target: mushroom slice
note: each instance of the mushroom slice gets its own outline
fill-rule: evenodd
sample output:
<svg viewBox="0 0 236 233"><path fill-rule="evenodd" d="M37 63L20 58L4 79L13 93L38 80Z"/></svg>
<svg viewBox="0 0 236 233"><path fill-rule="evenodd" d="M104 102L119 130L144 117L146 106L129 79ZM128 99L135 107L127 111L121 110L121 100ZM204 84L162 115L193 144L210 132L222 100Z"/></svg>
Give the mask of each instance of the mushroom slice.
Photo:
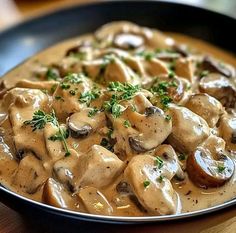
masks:
<svg viewBox="0 0 236 233"><path fill-rule="evenodd" d="M172 124L171 120L166 120L166 116L162 110L154 106L150 106L145 109L145 113L141 114L137 112L132 111L131 109L127 109L126 113L129 120L131 124L139 133L138 135L130 135L129 140L129 144L132 149L137 152L144 152L155 148L163 142L168 136L171 132Z"/></svg>
<svg viewBox="0 0 236 233"><path fill-rule="evenodd" d="M131 49L135 49L142 46L144 43L144 39L143 37L139 35L135 35L130 33L122 33L115 35L113 42L114 45L119 48L124 49L130 50Z"/></svg>
<svg viewBox="0 0 236 233"><path fill-rule="evenodd" d="M168 166L164 165L162 167L158 166L157 162L157 158L149 155L138 155L133 157L125 170L124 175L131 187L134 193L143 207L151 214L158 215L176 214L179 210L179 202L177 194L174 190L168 177L169 173Z"/></svg>
<svg viewBox="0 0 236 233"><path fill-rule="evenodd" d="M209 94L209 95L214 97L219 100L222 104L223 106L228 107L233 107L235 106L236 96L236 90L235 85L231 80L220 74L214 73L212 73L207 76L202 78L199 83L199 87L200 91Z"/></svg>
<svg viewBox="0 0 236 233"><path fill-rule="evenodd" d="M169 143L175 148L179 151L183 152L184 153L188 153L194 151L198 145L204 141L209 135L210 134L210 130L205 120L193 112L186 108L174 105L170 105L169 111L172 118L173 125L172 132L168 138Z"/></svg>
<svg viewBox="0 0 236 233"><path fill-rule="evenodd" d="M27 193L32 194L36 192L40 186L44 183L47 178L47 175L45 170L41 163L41 161L36 158L35 157L35 156L30 153L28 153L20 162L15 174L13 177L13 184L19 187L21 187L21 189Z"/></svg>
<svg viewBox="0 0 236 233"><path fill-rule="evenodd" d="M111 205L109 203L104 195L97 189L93 187L84 187L86 188L82 188L77 195L79 196L82 201L83 204L89 213L93 214L102 215L112 215L113 211L113 209Z"/></svg>
<svg viewBox="0 0 236 233"><path fill-rule="evenodd" d="M231 76L235 75L235 70L232 66L224 64L208 56L205 56L202 62L202 68L203 70L207 70L214 73L218 73L227 77L233 77Z"/></svg>
<svg viewBox="0 0 236 233"><path fill-rule="evenodd" d="M63 186L52 178L49 178L44 185L42 196L42 201L47 204L57 207L62 208L73 208L74 203L75 204L73 199L69 193L65 190Z"/></svg>
<svg viewBox="0 0 236 233"><path fill-rule="evenodd" d="M205 150L200 148L198 148L195 152L188 156L187 163L187 171L190 178L197 186L204 187L215 187L223 185L223 184L231 178L234 172L234 164L232 160L227 156L223 154L219 154L213 158L212 154Z"/></svg>
<svg viewBox="0 0 236 233"><path fill-rule="evenodd" d="M15 86L18 87L24 88L39 89L43 91L47 91L52 94L54 93L51 93L53 89L53 87L58 87L56 86L60 83L58 82L53 80L49 81L32 81L23 79L23 80L18 81Z"/></svg>
<svg viewBox="0 0 236 233"><path fill-rule="evenodd" d="M99 188L105 186L109 184L122 172L124 163L113 153L103 147L99 145L94 145L89 152L80 156L79 158L77 170L79 171L77 178L77 189L86 186L91 186Z"/></svg>
<svg viewBox="0 0 236 233"><path fill-rule="evenodd" d="M70 133L73 138L83 138L94 132L99 128L101 128L105 126L106 120L104 112L97 112L94 116L90 115L90 113L95 110L91 108L86 108L78 112L77 112L73 114L67 119L67 123Z"/></svg>
<svg viewBox="0 0 236 233"><path fill-rule="evenodd" d="M215 126L219 119L221 114L223 114L223 108L220 102L216 99L215 98L203 93L198 93L200 94L195 94L191 96L185 106L186 107L206 120L206 121L211 128Z"/></svg>
<svg viewBox="0 0 236 233"><path fill-rule="evenodd" d="M220 120L219 129L219 133L221 137L225 140L227 149L229 150L236 151L236 117L234 116L228 115L224 115Z"/></svg>

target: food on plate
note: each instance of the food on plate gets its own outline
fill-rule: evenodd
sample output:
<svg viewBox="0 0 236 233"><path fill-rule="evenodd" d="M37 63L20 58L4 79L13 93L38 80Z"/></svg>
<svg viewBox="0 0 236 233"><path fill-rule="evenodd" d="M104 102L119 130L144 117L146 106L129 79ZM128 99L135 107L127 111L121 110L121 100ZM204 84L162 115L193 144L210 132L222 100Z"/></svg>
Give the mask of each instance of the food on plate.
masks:
<svg viewBox="0 0 236 233"><path fill-rule="evenodd" d="M182 35L171 33L164 33L128 22L114 22L103 26L94 33L63 42L36 55L4 76L0 83L0 183L7 188L28 198L56 207L98 215L129 216L153 216L177 214L203 209L226 202L236 197L236 113L235 108L236 92L235 71L236 59L231 55L204 42Z"/></svg>

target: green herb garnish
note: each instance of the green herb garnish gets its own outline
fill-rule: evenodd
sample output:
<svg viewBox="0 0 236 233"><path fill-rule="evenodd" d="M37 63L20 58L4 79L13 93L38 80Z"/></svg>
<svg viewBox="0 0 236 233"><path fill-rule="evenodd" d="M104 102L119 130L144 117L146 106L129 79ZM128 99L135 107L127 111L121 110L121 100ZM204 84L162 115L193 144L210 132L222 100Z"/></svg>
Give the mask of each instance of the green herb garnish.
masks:
<svg viewBox="0 0 236 233"><path fill-rule="evenodd" d="M162 105L164 110L168 108L169 103L173 102L172 101L172 98L168 96L168 89L172 87L176 88L178 86L176 82L174 81L169 82L163 81L159 82L158 79L157 79L155 83L153 85L150 90L153 94L159 97L160 97L160 101Z"/></svg>
<svg viewBox="0 0 236 233"><path fill-rule="evenodd" d="M178 155L178 159L181 161L185 160L186 159L186 155L181 153L181 154Z"/></svg>
<svg viewBox="0 0 236 233"><path fill-rule="evenodd" d="M120 116L121 114L122 107L120 104L121 101L126 100L130 100L135 94L137 92L141 89L140 88L138 85L134 85L127 83L114 82L110 82L107 88L108 91L113 93L110 99L110 100L104 102L103 107L105 111L109 112L116 118Z"/></svg>
<svg viewBox="0 0 236 233"><path fill-rule="evenodd" d="M217 169L219 173L223 173L225 169L226 168L222 165L218 165Z"/></svg>
<svg viewBox="0 0 236 233"><path fill-rule="evenodd" d="M143 182L144 188L146 188L150 185L150 181L148 180L146 180Z"/></svg>
<svg viewBox="0 0 236 233"><path fill-rule="evenodd" d="M206 77L209 73L209 71L208 70L204 70L200 73L199 77L200 75L200 78Z"/></svg>
<svg viewBox="0 0 236 233"><path fill-rule="evenodd" d="M57 132L55 136L52 136L53 139L62 141L65 151L66 151L65 156L71 155L70 154L65 138L66 140L67 132L66 134L64 129L63 131L59 124L58 120L56 117L54 109L50 114L48 114L41 110L36 110L38 111L35 111L31 120L28 120L24 122L25 125L29 125L32 127L32 131L43 129L47 123L51 123L57 127L58 129L58 134Z"/></svg>
<svg viewBox="0 0 236 233"><path fill-rule="evenodd" d="M157 156L155 162L155 164L159 169L163 167L164 163L164 162L161 158Z"/></svg>
<svg viewBox="0 0 236 233"><path fill-rule="evenodd" d="M89 106L92 101L98 98L99 98L99 97L101 93L100 89L96 87L92 87L94 88L90 91L86 91L88 92L81 93L79 100L82 103L86 103L87 106Z"/></svg>
<svg viewBox="0 0 236 233"><path fill-rule="evenodd" d="M173 118L169 115L166 115L165 120L167 121L169 121Z"/></svg>
<svg viewBox="0 0 236 233"><path fill-rule="evenodd" d="M47 80L53 80L57 81L60 77L59 78L58 72L51 68L49 68L46 73L46 76Z"/></svg>
<svg viewBox="0 0 236 233"><path fill-rule="evenodd" d="M127 120L126 119L123 123L123 124L125 128L129 128L131 125L129 121Z"/></svg>
<svg viewBox="0 0 236 233"><path fill-rule="evenodd" d="M161 183L163 182L164 177L161 175L160 175L157 180Z"/></svg>
<svg viewBox="0 0 236 233"><path fill-rule="evenodd" d="M88 117L92 117L96 115L96 113L100 110L96 108L91 109L88 113Z"/></svg>

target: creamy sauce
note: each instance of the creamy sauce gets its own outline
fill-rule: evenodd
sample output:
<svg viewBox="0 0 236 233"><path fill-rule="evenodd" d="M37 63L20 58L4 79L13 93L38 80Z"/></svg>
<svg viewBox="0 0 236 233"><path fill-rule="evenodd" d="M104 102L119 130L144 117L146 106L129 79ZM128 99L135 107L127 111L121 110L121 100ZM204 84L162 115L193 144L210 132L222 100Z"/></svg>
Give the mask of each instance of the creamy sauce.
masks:
<svg viewBox="0 0 236 233"><path fill-rule="evenodd" d="M36 101L29 107L25 110L21 112L22 106L17 106L11 98L9 103L15 105L12 110L16 115L14 128L12 128L13 121L12 116L8 110L7 99L1 98L0 118L2 118L0 136L1 134L0 149L0 183L4 186L28 198L60 207L67 208L83 212L91 212L97 214L101 214L123 216L139 216L165 214L170 214L184 212L189 212L206 208L222 203L226 202L236 197L236 171L232 177L219 187L198 187L194 182L189 179L186 171L184 172L185 178L179 182L175 177L181 169L185 170L186 164L186 159L182 161L176 161L176 154L173 155L173 166L170 168L165 166L160 168L163 175L153 173L154 180L151 185L148 179L146 185L141 183L139 188L128 171L124 173L124 169L134 156L139 156L140 152L135 154L125 138L136 134L139 127L139 121L143 123L147 117L132 115L134 113L126 111L121 117L122 121L108 116L113 124L117 142L114 148L117 155L112 154L107 157L103 155L109 152L104 152L99 148L90 151L93 145L99 145L101 140L107 133L107 129L103 123L91 123L95 132L87 137L80 139L69 137L67 143L72 152L70 156L64 158L64 149L60 141L54 141L58 144L49 144L45 147L44 139L42 140L43 135L53 136L56 131L52 126L47 126L43 132L36 131L32 132L32 128L26 126L23 130L20 124L18 129L17 123L31 119L34 111L39 108L43 108L46 111L51 108L51 98L46 95ZM193 115L187 116L183 114L183 121L180 115L184 111L181 106L176 114L175 106L166 111L172 118L172 127L165 120L160 124L164 127L157 136L154 141L149 140L149 144L141 145L141 154L148 154L155 155L158 151L158 146L151 146L150 149L145 149L151 145L155 145L156 141L160 140L162 144L167 143L172 145L175 149L178 155L189 155L195 153L182 144L194 143L195 149L202 146L203 148L206 140L212 133L218 136L222 136L226 143L226 154L232 159L235 168L236 164L235 150L233 149L232 139L227 136L232 134L236 127L231 125L224 131L230 133L223 133L220 129L217 124L222 121L220 118L224 113L228 117L235 118L234 113L228 114L220 103L215 104L215 102L211 104L217 109L209 113L217 118L212 128L208 128L207 120L192 122L186 119L194 119ZM14 69L3 77L5 85L8 90L16 86L19 80L25 79L38 82L35 73L40 73L43 68L55 64L59 64L65 55L65 51L67 51L82 41L88 41L93 39L93 35L88 35L71 39L56 45L36 55ZM19 172L19 163L22 158L16 159L16 146L22 142L15 141L18 134L28 147L36 149L34 143L37 143L37 154L34 150L33 156L39 156L39 162L43 167L42 177L52 177L58 181L58 190L65 190L58 193L63 193L64 202L56 198L57 194L51 190L52 186L47 183L49 187L47 190L44 186L45 181L41 182L37 189L30 192L25 191L22 179L27 179L27 175L17 175ZM233 55L207 43L199 40L175 33L166 33L179 43L183 43L197 51L196 56L202 56L201 52L217 58L225 63L236 66L236 59ZM156 199L161 198L158 196L159 185L163 185L163 189L167 190L163 197L166 202L163 209L152 210L149 204L150 197L145 198L148 194L148 189L154 188L153 194ZM193 131L195 138L190 142L191 135L187 136L188 138L180 142L178 137L181 127L178 122L185 125L187 129L191 129L193 124L198 124ZM168 71L165 61L155 61L159 64L157 71L150 66L148 58L147 61L142 61L147 68L147 72L155 74L161 71L161 75ZM61 111L65 109L64 105L59 105L62 107L55 107L56 114L63 124L68 123L65 119L70 115ZM121 182L130 183L132 196L125 191L123 194L117 191L117 185ZM186 77L181 82L185 85L192 82L192 88L193 94L197 89L198 81L194 81L195 77L190 77L185 71ZM59 163L57 169L68 167L72 169L63 170L64 174L67 172L72 172L74 177L63 182L65 175L60 176L59 170L55 170L55 164ZM176 104L184 105L188 102L187 106L193 106L193 111L195 107L189 102L189 96L192 94L184 92ZM143 103L144 94L134 100L140 104L140 115L144 113L142 103L147 108L153 105L148 101ZM97 192L93 195L93 190L87 193L85 188L85 200L80 190L81 186L85 187L90 186L97 188L101 194ZM136 28L129 33L136 35L141 35L148 40L150 31L143 31ZM167 42L160 44L160 48L166 47L170 48L174 41L161 36L162 40ZM105 171L105 167L97 169L97 164L105 162L109 168L109 177ZM134 46L138 46L144 42L139 38L135 38L129 35L130 38L135 40ZM132 127L122 128L124 118L131 122ZM147 128L142 131L143 135L155 136L156 135ZM96 183L92 183L90 177L94 174L101 180ZM159 115L157 119L153 118L153 122L160 122L166 112ZM112 69L114 73L124 72L118 67L114 66ZM160 103L151 97L151 102L161 108ZM94 122L103 122L103 116L95 116L98 117ZM100 100L95 100L92 107L101 105ZM89 166L85 169L89 161L91 161L93 167L91 174ZM113 177L111 182L106 185L102 184L110 177ZM75 112L83 110L84 106L76 106ZM171 133L167 132L168 127L173 130L166 142L165 138ZM84 158L86 154L91 155L91 160L88 161ZM117 24L108 29L112 32L116 30ZM177 169L173 175L168 175L171 169ZM106 31L101 29L100 34L110 35ZM96 161L95 154L101 156L101 160ZM206 124L207 129L203 133L202 125ZM124 39L120 38L116 43L124 43ZM143 166L141 156L138 165ZM150 38L150 47L154 47L153 42ZM220 100L224 97L213 96ZM162 135L164 131L169 134L166 136ZM220 145L213 146L215 151ZM127 60L125 64L134 64ZM132 120L133 118L135 126L133 129ZM125 31L129 31L129 23ZM65 95L65 99L73 97ZM18 176L19 182L13 178ZM79 181L74 178L81 177ZM70 185L74 186L72 192ZM109 40L108 36L103 40ZM89 194L93 198L90 201ZM104 175L99 178L103 171ZM147 171L147 178L150 174ZM113 77L110 81L115 81ZM175 120L177 125L173 125ZM72 105L75 101L71 100ZM233 113L232 106L230 111ZM147 78L150 79L150 73ZM90 86L89 80L87 86ZM83 117L79 119L84 119L87 117ZM37 168L40 174L41 170ZM159 179L160 182L154 181ZM24 105L24 101L20 104ZM184 138L184 134L180 137ZM80 173L84 168L84 172ZM25 169L28 169L26 164Z"/></svg>

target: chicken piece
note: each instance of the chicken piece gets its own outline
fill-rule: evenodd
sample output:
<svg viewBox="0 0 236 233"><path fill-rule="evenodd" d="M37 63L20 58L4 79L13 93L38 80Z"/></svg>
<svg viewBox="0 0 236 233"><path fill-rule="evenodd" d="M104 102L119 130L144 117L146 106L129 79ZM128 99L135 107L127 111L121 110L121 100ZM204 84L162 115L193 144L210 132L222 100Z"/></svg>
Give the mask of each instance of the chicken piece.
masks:
<svg viewBox="0 0 236 233"><path fill-rule="evenodd" d="M106 82L110 82L115 81L122 82L122 83L126 82L134 85L139 84L140 80L131 68L130 68L119 59L114 56L113 56L108 59L110 60L106 66L104 74L104 78Z"/></svg>
<svg viewBox="0 0 236 233"><path fill-rule="evenodd" d="M220 74L216 73L212 73L202 78L199 83L199 90L204 93L206 93L213 97L214 97L221 102L223 106L232 108L235 106L236 96L236 89L235 85L232 80L231 80Z"/></svg>
<svg viewBox="0 0 236 233"><path fill-rule="evenodd" d="M52 178L49 178L44 185L42 196L42 201L45 203L56 207L68 209L68 208L73 209L75 208L76 203L73 199L71 195L66 191L63 186Z"/></svg>
<svg viewBox="0 0 236 233"><path fill-rule="evenodd" d="M61 159L55 162L55 163L53 166L53 171L57 179L69 190L73 192L74 192L75 188L77 185L77 177L78 177L80 172L82 172L78 169L79 165L79 156L80 156L75 150L71 149L70 152L71 153L70 156L64 157Z"/></svg>
<svg viewBox="0 0 236 233"><path fill-rule="evenodd" d="M105 127L106 123L106 118L104 112L97 111L93 116L89 114L95 110L91 108L84 108L84 109L71 115L67 120L67 124L72 138L82 138L86 137L92 133L96 132L100 128Z"/></svg>
<svg viewBox="0 0 236 233"><path fill-rule="evenodd" d="M78 101L81 95L87 93L92 90L92 85L93 87L92 81L85 77L84 75L80 74L71 74L67 76L66 76L60 84L55 91L53 96L54 100L52 106L56 113L56 114L60 120L64 120L71 114L80 111L84 106L86 104L81 101Z"/></svg>
<svg viewBox="0 0 236 233"><path fill-rule="evenodd" d="M184 107L180 107L175 105L171 105L169 110L171 115L173 124L172 131L172 132L168 138L168 142L175 148L179 151L184 153L188 153L194 151L198 145L204 141L209 135L210 134L210 130L205 120L193 112L188 109Z"/></svg>
<svg viewBox="0 0 236 233"><path fill-rule="evenodd" d="M103 147L98 145L94 145L89 152L80 156L77 169L78 170L77 183L77 189L87 186L91 186L99 188L106 186L109 184L122 172L124 164L117 156Z"/></svg>
<svg viewBox="0 0 236 233"><path fill-rule="evenodd" d="M225 140L226 144L226 148L229 150L236 151L236 117L231 115L223 115L220 120L219 129L219 135Z"/></svg>
<svg viewBox="0 0 236 233"><path fill-rule="evenodd" d="M93 214L102 215L112 215L113 211L113 209L111 205L109 203L106 198L97 188L91 187L85 187L81 189L80 189L79 193L76 194L81 198L83 204L89 213Z"/></svg>
<svg viewBox="0 0 236 233"><path fill-rule="evenodd" d="M177 76L187 79L190 83L194 83L195 82L194 75L194 68L192 60L189 58L180 58L176 60L175 67L175 72Z"/></svg>
<svg viewBox="0 0 236 233"><path fill-rule="evenodd" d="M155 58L150 58L152 59L146 59L142 60L142 63L144 67L144 69L147 75L150 76L155 77L160 75L164 75L169 73L168 69L165 63L160 60Z"/></svg>
<svg viewBox="0 0 236 233"><path fill-rule="evenodd" d="M155 149L154 154L155 157L161 158L159 166L165 165L166 166L165 177L169 179L170 181L174 176L179 180L183 180L185 177L184 173L182 170L181 166L180 166L178 158L172 146L171 145L163 144L162 144Z"/></svg>
<svg viewBox="0 0 236 233"><path fill-rule="evenodd" d="M209 96L208 94L200 93L199 94L195 94L191 96L185 106L185 107L189 109L193 112L202 117L208 123L209 127L213 128L216 124L223 113L223 108L220 102L213 97Z"/></svg>
<svg viewBox="0 0 236 233"><path fill-rule="evenodd" d="M17 153L23 154L28 151L33 151L34 153L39 159L44 160L47 158L47 152L45 147L45 143L43 135L43 130L37 130L33 132L31 127L23 123L26 121L32 119L34 112L40 109L44 110L48 108L48 97L42 92L40 90L32 89L14 88L7 93L4 97L4 105L9 105L9 118L12 126L13 132L13 137Z"/></svg>
<svg viewBox="0 0 236 233"><path fill-rule="evenodd" d="M134 193L143 207L147 210L149 214L158 215L177 214L180 210L180 205L178 197L171 184L170 180L172 175L167 165L167 161L160 163L160 158L156 158L152 156L148 155L138 155L133 157L125 170L124 175L127 181L131 186Z"/></svg>
<svg viewBox="0 0 236 233"><path fill-rule="evenodd" d="M51 167L51 163L53 163L58 160L64 157L65 153L62 143L60 140L51 140L50 138L55 135L58 134L58 127L54 125L51 123L47 123L43 131L44 136L45 140L45 143L48 154L50 158L49 164L45 163L44 166L46 166L49 168ZM63 128L62 126L61 128Z"/></svg>
<svg viewBox="0 0 236 233"><path fill-rule="evenodd" d="M173 103L180 104L181 104L187 100L189 94L188 93L189 87L191 86L189 82L186 79L180 78L176 76L171 78L170 79L168 75L161 75L153 81L151 85L151 89L154 94L152 98L150 100L154 105L158 107L163 108L162 98L159 96L164 92L171 98Z"/></svg>
<svg viewBox="0 0 236 233"><path fill-rule="evenodd" d="M31 194L35 193L41 185L45 182L48 177L46 172L40 160L38 160L35 156L30 153L27 153L27 154L20 162L12 181L15 186L19 187L25 192Z"/></svg>

